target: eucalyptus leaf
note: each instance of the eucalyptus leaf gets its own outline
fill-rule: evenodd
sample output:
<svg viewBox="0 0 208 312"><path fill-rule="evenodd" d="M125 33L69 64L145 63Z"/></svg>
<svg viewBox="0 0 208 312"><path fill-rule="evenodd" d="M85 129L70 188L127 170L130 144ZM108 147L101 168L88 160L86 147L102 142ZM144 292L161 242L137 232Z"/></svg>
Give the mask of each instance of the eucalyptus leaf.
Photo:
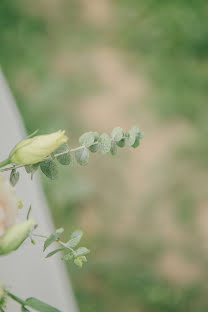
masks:
<svg viewBox="0 0 208 312"><path fill-rule="evenodd" d="M111 143L111 150L110 150L112 155L116 155L117 153L117 148L116 143L117 142L113 141Z"/></svg>
<svg viewBox="0 0 208 312"><path fill-rule="evenodd" d="M138 136L137 135L135 142L132 146L133 148L137 148L140 144L140 140Z"/></svg>
<svg viewBox="0 0 208 312"><path fill-rule="evenodd" d="M138 126L136 125L134 125L131 129L130 131L133 133L138 134L140 131Z"/></svg>
<svg viewBox="0 0 208 312"><path fill-rule="evenodd" d="M47 247L57 240L63 232L65 230L62 228L58 229L57 228L56 232L52 233L49 237L44 243L44 247L43 250L45 251Z"/></svg>
<svg viewBox="0 0 208 312"><path fill-rule="evenodd" d="M124 138L122 139L118 142L116 142L117 146L120 146L118 147L123 148L125 145L125 139Z"/></svg>
<svg viewBox="0 0 208 312"><path fill-rule="evenodd" d="M64 244L67 248L71 248L76 247L79 243L83 235L83 232L81 230L77 230L73 232L71 236L69 241L68 242Z"/></svg>
<svg viewBox="0 0 208 312"><path fill-rule="evenodd" d="M95 139L95 133L93 132L87 132L83 134L79 139L79 143L82 145L83 145L88 148L94 143Z"/></svg>
<svg viewBox="0 0 208 312"><path fill-rule="evenodd" d="M138 137L140 138L138 139L143 139L145 134L143 133L145 132L139 132Z"/></svg>
<svg viewBox="0 0 208 312"><path fill-rule="evenodd" d="M123 129L120 127L115 127L112 131L111 136L114 141L119 142L123 137Z"/></svg>
<svg viewBox="0 0 208 312"><path fill-rule="evenodd" d="M104 133L100 136L99 140L100 146L100 152L103 154L108 154L106 153L110 152L111 146L111 140L108 134Z"/></svg>
<svg viewBox="0 0 208 312"><path fill-rule="evenodd" d="M131 130L129 131L127 131L125 135L125 145L128 146L132 146L135 142L137 135L138 134Z"/></svg>
<svg viewBox="0 0 208 312"><path fill-rule="evenodd" d="M47 254L46 258L48 258L54 255L59 252L64 250L66 248L62 247L57 249L56 249L53 251Z"/></svg>
<svg viewBox="0 0 208 312"><path fill-rule="evenodd" d="M88 254L89 252L90 254L90 250L85 247L81 247L79 248L76 250L75 250L73 254L74 254L74 257L84 256Z"/></svg>
<svg viewBox="0 0 208 312"><path fill-rule="evenodd" d="M37 164L30 165L26 165L24 166L26 171L28 174L31 173L31 180L32 180L34 173L38 170L40 163L35 163Z"/></svg>
<svg viewBox="0 0 208 312"><path fill-rule="evenodd" d="M99 148L99 147L98 143L95 143L89 147L89 150L93 153L97 152Z"/></svg>
<svg viewBox="0 0 208 312"><path fill-rule="evenodd" d="M15 186L19 180L20 175L19 172L16 171L16 169L12 169L10 176L10 182L12 186Z"/></svg>
<svg viewBox="0 0 208 312"><path fill-rule="evenodd" d="M75 151L75 157L78 163L83 166L87 165L89 161L90 155L89 151L86 147L82 147L84 148L81 148Z"/></svg>
<svg viewBox="0 0 208 312"><path fill-rule="evenodd" d="M54 153L54 155L58 161L61 165L69 165L71 163L72 159L70 154L68 145L66 144L64 144L60 146ZM55 156L58 154L62 154L60 153L64 153L63 155Z"/></svg>
<svg viewBox="0 0 208 312"><path fill-rule="evenodd" d="M30 307L37 311L42 312L61 312L61 311L41 301L35 298L31 297L31 298L26 299L25 304L26 305L29 307Z"/></svg>
<svg viewBox="0 0 208 312"><path fill-rule="evenodd" d="M72 252L71 252L67 254L62 257L61 260L66 261L72 260L73 258L74 257Z"/></svg>
<svg viewBox="0 0 208 312"><path fill-rule="evenodd" d="M40 166L41 170L48 178L52 179L56 179L58 175L58 171L57 166L54 160L47 159L49 160L46 160L40 163Z"/></svg>

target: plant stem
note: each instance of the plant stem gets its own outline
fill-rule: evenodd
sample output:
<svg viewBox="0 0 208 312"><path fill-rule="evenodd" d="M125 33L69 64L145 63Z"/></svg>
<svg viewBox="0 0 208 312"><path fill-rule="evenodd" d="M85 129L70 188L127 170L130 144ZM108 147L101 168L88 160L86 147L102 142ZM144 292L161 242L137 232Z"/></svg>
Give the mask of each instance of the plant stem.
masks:
<svg viewBox="0 0 208 312"><path fill-rule="evenodd" d="M25 301L16 296L8 291L6 291L7 295L12 299L20 304L24 306L25 305Z"/></svg>
<svg viewBox="0 0 208 312"><path fill-rule="evenodd" d="M9 158L5 160L1 162L0 163L0 168L1 168L11 163L10 159Z"/></svg>
<svg viewBox="0 0 208 312"><path fill-rule="evenodd" d="M81 146L71 149L68 150L54 155L56 157L66 154L70 152L76 152L76 151L81 149L85 147L86 146L82 145ZM23 164L18 164L20 165L16 165L9 167L1 169L0 170L0 172L9 171L13 169L15 169L20 168L26 166ZM6 160L1 163L0 164L0 169L1 168L11 163L9 159ZM42 161L46 160L50 158L50 154L49 156L42 160ZM95 142L91 145L96 145L100 142Z"/></svg>
<svg viewBox="0 0 208 312"><path fill-rule="evenodd" d="M36 234L31 234L34 236L46 239L48 239L48 236L44 235Z"/></svg>

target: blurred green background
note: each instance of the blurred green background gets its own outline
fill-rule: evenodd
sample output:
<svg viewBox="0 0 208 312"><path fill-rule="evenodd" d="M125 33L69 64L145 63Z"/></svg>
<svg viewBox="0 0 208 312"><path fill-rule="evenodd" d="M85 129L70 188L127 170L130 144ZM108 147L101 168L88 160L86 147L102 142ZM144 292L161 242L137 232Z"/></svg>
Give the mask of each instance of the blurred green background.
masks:
<svg viewBox="0 0 208 312"><path fill-rule="evenodd" d="M42 134L65 128L70 137L70 146L76 146L79 136L90 129L109 133L114 126L128 128L137 123L146 135L138 150L121 150L116 157L95 155L88 166L83 168L76 165L62 170L58 180L52 183L43 177L43 183L54 218L57 227L64 226L67 235L79 227L85 231L84 244L91 249L88 263L81 271L69 263L68 268L81 312L99 311L144 312L208 312L208 290L207 286L208 270L208 196L207 192L208 110L208 2L201 0L194 1L178 0L116 0L0 0L0 62L23 117L28 134L39 128Z"/></svg>

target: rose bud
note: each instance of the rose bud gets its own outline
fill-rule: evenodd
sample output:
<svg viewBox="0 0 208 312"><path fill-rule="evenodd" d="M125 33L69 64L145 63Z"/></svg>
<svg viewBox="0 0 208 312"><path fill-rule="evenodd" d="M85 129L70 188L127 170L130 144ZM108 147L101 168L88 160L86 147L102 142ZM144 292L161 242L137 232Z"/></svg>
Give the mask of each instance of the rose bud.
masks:
<svg viewBox="0 0 208 312"><path fill-rule="evenodd" d="M9 253L17 249L24 241L28 236L33 225L34 225L34 221L31 219L24 222L17 224L14 225L8 228L0 238L0 255L4 255Z"/></svg>
<svg viewBox="0 0 208 312"><path fill-rule="evenodd" d="M68 138L65 134L65 131L59 130L59 131L46 135L41 135L26 139L21 141L14 147L9 156L10 161L13 163L20 163L24 165L29 165L37 163L42 161L59 147L65 143L67 142Z"/></svg>

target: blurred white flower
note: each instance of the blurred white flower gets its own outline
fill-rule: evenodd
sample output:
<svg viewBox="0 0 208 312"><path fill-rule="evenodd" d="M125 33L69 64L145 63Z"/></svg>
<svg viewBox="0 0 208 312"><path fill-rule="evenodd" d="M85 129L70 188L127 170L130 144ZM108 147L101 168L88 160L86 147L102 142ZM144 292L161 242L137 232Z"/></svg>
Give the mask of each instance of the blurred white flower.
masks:
<svg viewBox="0 0 208 312"><path fill-rule="evenodd" d="M15 195L14 189L10 184L9 182L5 180L1 175L0 178L0 236L2 235L7 228L15 223L17 215L18 209L18 203L17 199Z"/></svg>

